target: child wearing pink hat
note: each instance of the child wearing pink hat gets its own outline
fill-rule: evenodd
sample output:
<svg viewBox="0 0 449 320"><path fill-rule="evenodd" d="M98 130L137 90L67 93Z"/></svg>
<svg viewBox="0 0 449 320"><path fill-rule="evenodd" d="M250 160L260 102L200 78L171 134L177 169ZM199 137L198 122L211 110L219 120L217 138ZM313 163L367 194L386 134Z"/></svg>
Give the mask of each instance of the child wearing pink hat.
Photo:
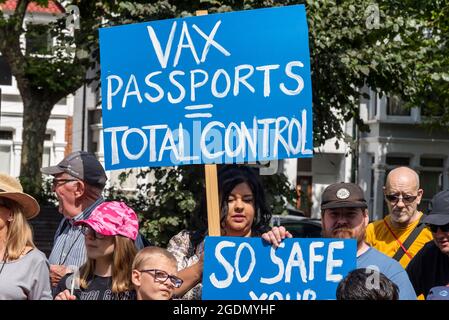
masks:
<svg viewBox="0 0 449 320"><path fill-rule="evenodd" d="M138 219L136 213L123 202L113 201L102 203L93 211L88 219L77 221L75 225L81 227L84 234L87 256L87 261L77 272L63 276L56 289L55 300L134 300L136 295L131 282L132 263L136 254L136 250L134 242L138 234Z"/></svg>

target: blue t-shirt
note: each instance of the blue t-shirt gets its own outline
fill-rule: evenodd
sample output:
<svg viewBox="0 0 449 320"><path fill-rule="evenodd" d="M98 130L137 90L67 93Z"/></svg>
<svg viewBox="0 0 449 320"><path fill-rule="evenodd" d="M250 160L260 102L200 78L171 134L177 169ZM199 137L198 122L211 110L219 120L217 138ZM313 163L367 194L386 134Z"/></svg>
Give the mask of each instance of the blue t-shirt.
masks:
<svg viewBox="0 0 449 320"><path fill-rule="evenodd" d="M374 266L377 270L385 275L389 279L397 285L399 289L399 300L416 300L416 294L412 285L406 272L400 264L395 260L387 256L375 249L370 247L369 249L357 258L357 268L370 268L370 266Z"/></svg>

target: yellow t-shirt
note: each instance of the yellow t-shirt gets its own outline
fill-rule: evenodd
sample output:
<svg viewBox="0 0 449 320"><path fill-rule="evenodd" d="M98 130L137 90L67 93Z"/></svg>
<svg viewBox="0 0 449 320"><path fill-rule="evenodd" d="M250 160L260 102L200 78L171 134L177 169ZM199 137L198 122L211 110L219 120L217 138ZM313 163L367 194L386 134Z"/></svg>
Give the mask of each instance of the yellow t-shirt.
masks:
<svg viewBox="0 0 449 320"><path fill-rule="evenodd" d="M393 257L400 248L400 245L385 225L382 219L371 223L367 226L366 233L366 242L373 247L390 257ZM424 228L412 244L407 250L413 258L421 248L429 241L433 240L432 233L426 228ZM403 244L418 224L422 215L421 211L419 218L413 223L405 228L396 228L392 226L390 215L386 216L385 219L391 229ZM407 254L404 254L399 262L405 269L411 259L409 258Z"/></svg>

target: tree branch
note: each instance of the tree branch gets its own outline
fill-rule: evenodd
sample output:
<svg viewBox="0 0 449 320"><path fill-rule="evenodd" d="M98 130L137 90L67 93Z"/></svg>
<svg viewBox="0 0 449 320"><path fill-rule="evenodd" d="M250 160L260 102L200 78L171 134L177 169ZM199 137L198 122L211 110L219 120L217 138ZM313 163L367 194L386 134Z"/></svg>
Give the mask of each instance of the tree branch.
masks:
<svg viewBox="0 0 449 320"><path fill-rule="evenodd" d="M18 0L17 3L14 13L11 18L13 25L14 32L20 33L26 13L27 8L30 1L28 0Z"/></svg>

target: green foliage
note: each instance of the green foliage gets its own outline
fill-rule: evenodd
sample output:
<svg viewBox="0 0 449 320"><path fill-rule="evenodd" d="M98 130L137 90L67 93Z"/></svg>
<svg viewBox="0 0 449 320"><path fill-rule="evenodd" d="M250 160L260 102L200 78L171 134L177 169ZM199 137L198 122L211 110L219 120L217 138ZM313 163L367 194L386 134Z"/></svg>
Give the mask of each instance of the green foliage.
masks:
<svg viewBox="0 0 449 320"><path fill-rule="evenodd" d="M428 36L422 38L410 37L416 44L416 49L419 53L419 58L416 62L412 88L416 88L409 100L409 105L413 106L421 106L424 117L424 124L431 129L442 129L449 130L449 86L449 0L439 0L438 1L426 2L420 3L419 12L421 18L422 32Z"/></svg>
<svg viewBox="0 0 449 320"><path fill-rule="evenodd" d="M171 237L188 226L191 217L198 207L205 188L204 175L204 165L191 165L189 166L153 168L140 170L132 169L120 175L121 184L117 186L111 186L105 190L105 197L110 200L123 200L138 213L141 223L141 231L153 244L165 246ZM285 175L278 174L267 176L261 176L267 195L267 203L274 214L284 213L287 202L292 202L294 194ZM139 179L137 186L137 191L128 191L123 188L125 181L131 174L136 174Z"/></svg>
<svg viewBox="0 0 449 320"><path fill-rule="evenodd" d="M293 185L292 187L285 174L278 173L273 175L261 175L260 177L265 190L267 203L269 206L270 210L273 215L283 214L287 212L286 211L287 204L293 205L296 198L296 193Z"/></svg>
<svg viewBox="0 0 449 320"><path fill-rule="evenodd" d="M399 1L385 0L381 1L363 0L280 0L276 1L264 0L203 0L189 1L183 0L173 1L165 0L148 3L132 4L124 1L120 7L120 17L126 17L127 21L133 21L137 16L139 21L191 15L197 10L206 9L210 13L244 10L266 7L302 4L306 5L309 27L314 115L314 144L319 147L328 139L335 137L344 139L343 124L352 118L362 131L369 129L360 118L359 107L363 92L360 88L367 86L381 94L398 94L408 107L423 106L425 114L430 114L425 122L441 127L449 128L448 90L449 76L448 29L449 0L425 1L413 0ZM373 23L376 13L369 9L373 7L378 10L378 24ZM427 31L432 32L432 38L424 37Z"/></svg>
<svg viewBox="0 0 449 320"><path fill-rule="evenodd" d="M108 199L122 200L127 202L139 215L141 222L141 230L144 235L154 243L158 245L165 245L171 237L185 227L191 214L195 208L203 187L201 180L196 178L202 174L199 172L200 166L186 166L175 169L167 167L161 168L157 168L143 169L139 171L133 169L121 174L122 182L131 174L136 173L139 180L137 184L137 191L129 193L120 186L113 186L107 189L105 193Z"/></svg>
<svg viewBox="0 0 449 320"><path fill-rule="evenodd" d="M55 206L59 203L58 202L56 195L53 191L53 187L52 182L53 182L53 178L54 177L45 175L42 180L42 186L36 198L41 206L46 206L48 205Z"/></svg>

